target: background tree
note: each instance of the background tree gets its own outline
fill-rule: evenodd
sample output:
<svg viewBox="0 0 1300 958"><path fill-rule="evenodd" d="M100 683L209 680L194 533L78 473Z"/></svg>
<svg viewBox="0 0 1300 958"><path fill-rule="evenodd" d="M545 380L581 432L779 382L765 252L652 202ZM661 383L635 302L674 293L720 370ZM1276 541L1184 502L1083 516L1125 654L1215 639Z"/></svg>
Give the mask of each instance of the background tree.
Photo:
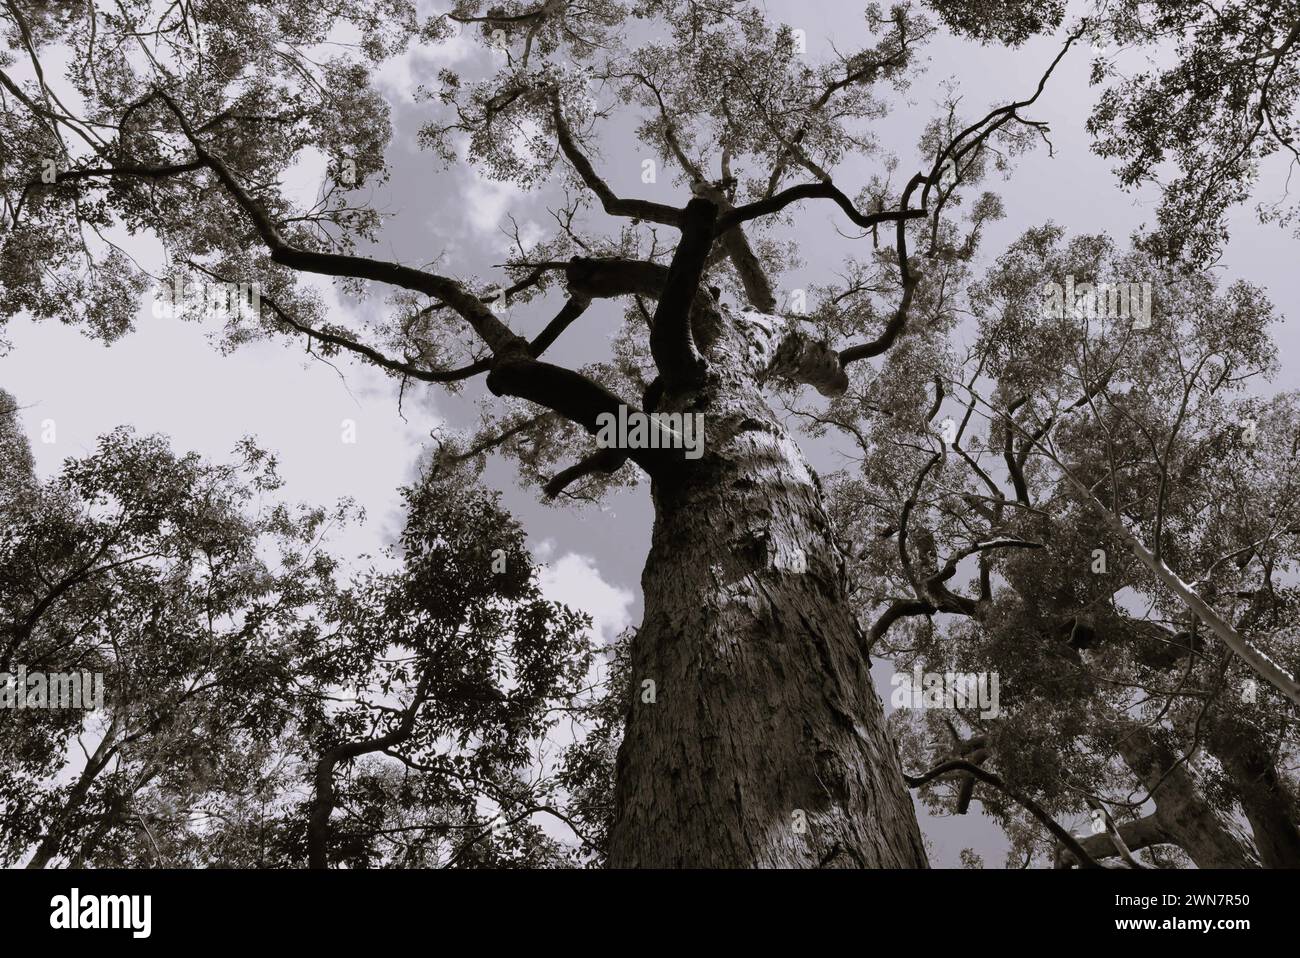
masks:
<svg viewBox="0 0 1300 958"><path fill-rule="evenodd" d="M539 598L533 562L517 524L484 492L426 482L409 491L407 529L386 569L352 573L351 583L321 543L331 527L352 517L352 509L295 508L276 500L275 461L247 442L239 465L219 466L172 453L164 440L119 430L45 484L35 480L27 444L7 412L2 473L26 491L0 502L0 609L5 655L0 671L104 673L103 710L9 709L0 731L0 830L9 863L135 866L347 864L553 864L576 860L535 826L535 813L568 821L537 751L563 705L582 705L589 662L585 617Z"/></svg>
<svg viewBox="0 0 1300 958"><path fill-rule="evenodd" d="M584 630L590 619L541 598L536 569L521 529L490 495L458 490L434 478L407 492L408 520L399 544L405 561L392 573L367 575L337 596L326 616L333 626L329 641L303 651L302 681L314 687L302 714L310 755L311 797L305 813L307 854L312 867L324 867L330 859L358 867L389 861L404 865L541 863L563 861L565 853L530 821L542 811L571 827L539 750L564 709L581 699L593 656ZM343 690L352 704L340 710L331 706ZM366 757L389 759L386 763L365 763ZM579 831L579 854L587 838Z"/></svg>
<svg viewBox="0 0 1300 958"><path fill-rule="evenodd" d="M863 447L864 471L835 484L836 515L847 534L870 544L860 552L861 601L877 608L872 649L895 653L903 670L996 672L1001 678L1003 716L987 721L968 708L956 716L916 716L903 750L919 768L948 769L943 777L916 775L928 800L964 813L975 789L1015 838L1011 855L1062 860L1059 837L1044 834L1044 819L1111 813L1130 851L1172 843L1200 867L1296 866L1295 710L1173 594L1094 506L1103 497L1128 531L1174 568L1254 646L1294 675L1300 651L1287 619L1295 560L1296 401L1287 393L1265 403L1241 393L1276 367L1267 329L1273 312L1259 292L1239 283L1221 292L1204 273L1170 273L1143 255L1121 256L1104 237L1082 237L1065 244L1058 228L1027 232L970 293L980 326L965 369L941 356L916 365L910 402L882 410L876 394L836 409L844 429L876 439ZM1079 309L1052 316L1042 294L1069 275L1079 284L1153 277L1150 328L1138 317L1099 317ZM1108 835L1083 833L1095 859L1123 854ZM1234 805L1252 826L1254 848L1232 818ZM911 460L915 478L901 482L895 466L901 456ZM1029 815L1019 796L1028 796L1042 815Z"/></svg>
<svg viewBox="0 0 1300 958"><path fill-rule="evenodd" d="M1295 113L1300 99L1300 6L1292 0L1234 0L1213 4L1184 3L1179 0L1104 0L1084 7L1086 36L1093 46L1091 83L1100 89L1088 123L1098 155L1116 160L1116 179L1126 191L1155 187L1159 195L1155 221L1142 244L1161 260L1202 267L1218 259L1228 238L1228 219L1234 208L1254 198L1260 221L1292 226L1297 212L1286 185L1300 154ZM985 43L1019 44L1036 35L1055 31L1064 21L1065 4L1012 0L945 0L928 4L951 31Z"/></svg>
<svg viewBox="0 0 1300 958"><path fill-rule="evenodd" d="M1291 0L1228 3L1210 6L1165 0L1154 2L1122 0L1104 5L1095 23L1098 39L1108 49L1094 61L1093 82L1104 87L1089 123L1099 155L1117 159L1116 175L1126 189L1156 183L1162 193L1155 228L1147 239L1148 248L1163 257L1202 266L1221 254L1230 210L1256 194L1261 173L1268 172L1256 209L1262 220L1293 224L1296 211L1281 183L1299 159L1295 111L1300 97L1300 6ZM1150 55L1146 70L1128 71L1118 64L1126 50Z"/></svg>
<svg viewBox="0 0 1300 958"><path fill-rule="evenodd" d="M267 641L309 626L300 613L327 586L333 562L312 548L318 535L347 512L279 507L258 512L252 504L278 486L273 461L249 442L236 466L216 466L172 453L164 440L121 430L102 438L95 454L67 461L60 474L42 485L29 475L28 492L0 503L4 535L0 553L0 671L103 673L104 710L52 709L5 710L3 818L7 855L31 854L29 866L42 868L57 857L85 860L110 827L146 832L137 798L142 792L183 791L197 777L235 774L242 748L256 749L283 724L281 701L294 681L283 649ZM20 436L6 447L6 471L31 467L25 439Z"/></svg>

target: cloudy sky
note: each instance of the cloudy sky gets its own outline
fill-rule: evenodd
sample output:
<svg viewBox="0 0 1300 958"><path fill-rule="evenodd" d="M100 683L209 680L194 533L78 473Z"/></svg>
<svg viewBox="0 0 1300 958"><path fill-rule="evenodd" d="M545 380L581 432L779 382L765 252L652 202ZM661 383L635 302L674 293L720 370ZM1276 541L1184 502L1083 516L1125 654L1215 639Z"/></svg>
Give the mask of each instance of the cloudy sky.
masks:
<svg viewBox="0 0 1300 958"><path fill-rule="evenodd" d="M288 497L322 503L350 496L366 509L369 521L337 534L332 545L338 554L374 553L401 525L396 488L411 479L432 430L470 426L481 387L454 399L430 386L409 386L399 414L396 383L363 364L341 356L332 367L306 354L302 341L261 342L224 357L209 340L214 330L154 316L146 299L134 332L109 349L56 322L13 321L5 333L13 348L0 358L0 386L17 396L41 475L53 474L64 458L90 452L98 436L121 424L170 436L175 447L227 460L240 437L251 435L278 454ZM539 237L560 197L551 187L529 193L485 179L464 165L445 171L416 143L416 132L433 114L413 93L446 65L472 76L491 68L491 53L459 37L437 47L415 49L375 71L374 82L392 105L395 132L387 154L392 178L372 199L388 220L375 254L415 265L439 259L439 269L452 275L489 277L509 247L503 228L513 216L525 237ZM1054 156L1043 147L1017 161L1009 179L986 184L1003 195L1008 217L987 229L982 252L985 263L1026 228L1052 219L1072 233L1106 232L1122 243L1153 209L1152 195L1120 193L1106 162L1091 153L1084 123L1096 93L1087 84L1090 50L1084 46L1064 61L1031 115L1050 123ZM486 476L525 524L538 557L548 564L543 583L549 596L589 612L606 641L640 618L640 568L648 546L651 516L644 487L582 511L539 503L535 493L519 489L511 466L494 461ZM903 172L920 167L917 138L950 80L959 83L967 116L1028 94L1060 47L1058 39L1039 39L1014 52L940 38L926 48L927 71L905 95L888 94L894 108L875 130L883 150L897 155ZM1298 283L1291 240L1276 228L1259 226L1248 208L1234 217L1234 238L1219 267L1224 279L1243 278L1268 288L1283 315L1296 300ZM769 1L770 17L805 31L809 57L820 60L863 39L861 4ZM802 267L780 278L782 293L830 279L851 248L835 229L846 225L833 204L805 204L798 218ZM616 192L683 205L689 195L666 174L655 184L641 183L642 151L624 118L603 133L599 167ZM990 821L977 814L939 819L920 812L936 865L954 865L962 847L975 847L992 866L1000 865L1006 842ZM620 307L597 301L553 351L556 362L578 365L603 355ZM288 187L309 203L323 184L326 157L307 154L293 171ZM835 171L835 181L851 195L881 166L882 156L854 158ZM510 314L519 332L534 332L559 308L555 294ZM333 319L363 329L364 309L338 300L328 282L319 282ZM156 244L131 237L122 244L147 267L162 264ZM1274 199L1283 188L1283 171L1266 170L1258 198ZM819 444L809 452L820 469L841 464L832 445ZM1284 352L1297 342L1296 324L1287 318L1277 331ZM887 702L891 668L877 662L875 674ZM1296 365L1274 385L1296 388ZM1124 52L1100 51L1128 69ZM348 423L354 424L356 442L343 442ZM66 86L56 88L68 103L76 97Z"/></svg>

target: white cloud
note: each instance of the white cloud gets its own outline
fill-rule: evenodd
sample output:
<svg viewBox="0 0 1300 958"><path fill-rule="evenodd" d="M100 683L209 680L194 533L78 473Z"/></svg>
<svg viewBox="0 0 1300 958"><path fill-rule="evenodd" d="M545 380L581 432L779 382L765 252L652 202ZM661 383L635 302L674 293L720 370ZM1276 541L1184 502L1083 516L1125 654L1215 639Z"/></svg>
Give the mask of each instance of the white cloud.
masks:
<svg viewBox="0 0 1300 958"><path fill-rule="evenodd" d="M437 71L468 59L475 50L473 41L462 35L448 37L433 47L416 42L400 55L386 60L372 72L371 79L374 86L388 97L392 103L416 103L415 92L421 84L432 88L437 81Z"/></svg>
<svg viewBox="0 0 1300 958"><path fill-rule="evenodd" d="M530 250L545 237L546 233L544 229L532 219L528 219L519 224L519 236L521 244L525 252Z"/></svg>
<svg viewBox="0 0 1300 958"><path fill-rule="evenodd" d="M324 153L315 147L310 147L300 151L282 177L282 194L297 206L310 209L316 203L328 164L328 159Z"/></svg>
<svg viewBox="0 0 1300 958"><path fill-rule="evenodd" d="M508 241L500 231L505 221L505 215L510 202L519 195L518 189L510 184L486 179L475 169L471 174L464 190L465 208L465 223L475 232L486 238L490 237L496 241L496 245Z"/></svg>
<svg viewBox="0 0 1300 958"><path fill-rule="evenodd" d="M145 307L138 315L139 331L108 349L66 325L15 320L6 331L16 347L0 360L0 380L23 407L21 417L42 477L57 472L64 458L92 452L98 437L121 424L132 424L140 434L164 432L176 451L196 451L215 461L230 462L239 438L249 434L278 455L285 499L327 504L347 496L367 510L369 519L334 535L332 550L346 558L361 552L374 552L400 524L398 486L410 480L412 467L430 430L440 421L431 404L407 395L405 423L396 413L396 385L375 368L342 355L332 360L338 371L305 355L303 343L276 339L244 346L235 356L223 357L206 341L203 326L155 317ZM55 422L54 442L42 442L42 422L48 419ZM345 419L351 422L356 442L346 442Z"/></svg>
<svg viewBox="0 0 1300 958"><path fill-rule="evenodd" d="M575 553L567 553L543 568L539 578L543 594L548 598L589 614L593 620L593 632L600 645L609 644L631 624L630 609L635 599L634 592L608 583L602 578L593 558Z"/></svg>
<svg viewBox="0 0 1300 958"><path fill-rule="evenodd" d="M544 567L539 577L542 591L546 598L585 612L593 618L593 637L598 645L608 645L631 624L631 608L635 600L634 592L608 583L602 577L592 557L569 552ZM574 723L560 722L546 737L547 757L541 764L548 773L567 747L582 737ZM568 826L548 815L538 814L531 819L550 837L565 844L575 844L575 838ZM586 682L594 685L605 681L607 665L599 656L593 663ZM535 544L532 552L540 559L549 559L555 552L555 540L547 538Z"/></svg>

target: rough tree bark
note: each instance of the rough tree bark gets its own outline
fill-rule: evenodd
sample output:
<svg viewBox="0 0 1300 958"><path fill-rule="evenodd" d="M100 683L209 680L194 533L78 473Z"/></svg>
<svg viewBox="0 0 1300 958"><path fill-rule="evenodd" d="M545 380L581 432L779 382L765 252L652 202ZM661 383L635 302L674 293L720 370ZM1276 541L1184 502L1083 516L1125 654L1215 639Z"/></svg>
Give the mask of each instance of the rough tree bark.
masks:
<svg viewBox="0 0 1300 958"><path fill-rule="evenodd" d="M818 479L766 403L757 384L765 357L745 332L742 317L726 315L719 339L710 345L708 378L701 388L665 396L661 410L704 413L705 455L652 484L656 515L651 550L642 576L646 614L632 651L632 700L617 766L616 813L608 858L614 867L925 867L927 862L911 801L844 589L844 566L834 545Z"/></svg>

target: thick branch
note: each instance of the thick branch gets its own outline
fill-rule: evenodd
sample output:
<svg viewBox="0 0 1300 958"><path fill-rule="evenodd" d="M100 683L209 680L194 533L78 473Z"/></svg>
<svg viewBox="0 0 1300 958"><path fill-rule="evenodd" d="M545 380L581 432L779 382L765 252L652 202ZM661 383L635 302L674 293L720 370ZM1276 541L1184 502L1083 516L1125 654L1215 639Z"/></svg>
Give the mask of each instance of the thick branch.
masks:
<svg viewBox="0 0 1300 958"><path fill-rule="evenodd" d="M866 650L869 656L878 640L882 639L893 624L901 618L918 615L933 615L938 610L928 602L920 599L896 599L873 624L866 638Z"/></svg>
<svg viewBox="0 0 1300 958"><path fill-rule="evenodd" d="M620 407L625 407L628 415L639 413L637 409L594 381L574 371L533 359L525 355L515 354L499 359L494 363L485 383L494 395L507 395L521 398L553 410L594 435L599 431L598 417L605 413L618 418ZM653 475L661 467L684 460L684 450L639 448L627 450L628 457Z"/></svg>
<svg viewBox="0 0 1300 958"><path fill-rule="evenodd" d="M544 485L544 492L547 498L555 498L571 484L586 476L598 473L608 475L614 473L626 463L628 456L628 451L609 448L599 449L558 473Z"/></svg>
<svg viewBox="0 0 1300 958"><path fill-rule="evenodd" d="M1126 821L1117 825L1118 833L1124 845L1131 851L1162 844L1177 844L1154 814L1139 819ZM1096 860L1118 855L1118 851L1108 832L1082 838L1079 845ZM1056 867L1067 868L1077 863L1070 851L1062 849L1057 858Z"/></svg>
<svg viewBox="0 0 1300 958"><path fill-rule="evenodd" d="M747 301L760 312L771 313L776 312L777 302L771 282L743 230L738 223L725 230L716 228L715 222L715 235L718 239L720 247L732 264L743 286ZM730 214L734 209L726 193L716 184L698 180L692 187L697 196L705 198L716 204L722 217Z"/></svg>
<svg viewBox="0 0 1300 958"><path fill-rule="evenodd" d="M713 241L713 229L718 207L708 199L695 198L687 205L681 240L675 252L660 294L650 335L650 346L656 365L668 388L694 384L702 377L706 364L696 348L691 331L690 314Z"/></svg>

